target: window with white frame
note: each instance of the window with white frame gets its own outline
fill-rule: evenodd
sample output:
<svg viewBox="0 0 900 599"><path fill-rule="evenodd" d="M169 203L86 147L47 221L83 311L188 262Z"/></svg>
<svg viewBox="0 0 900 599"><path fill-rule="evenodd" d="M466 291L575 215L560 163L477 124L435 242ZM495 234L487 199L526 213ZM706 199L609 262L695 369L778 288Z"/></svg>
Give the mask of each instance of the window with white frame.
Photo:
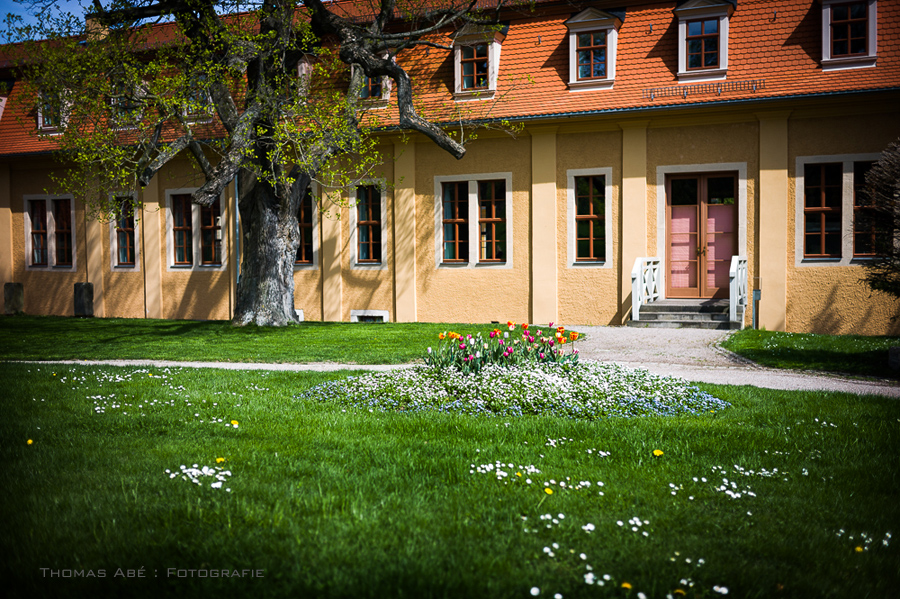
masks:
<svg viewBox="0 0 900 599"><path fill-rule="evenodd" d="M61 98L51 92L41 92L38 97L37 118L37 127L39 132L52 134L62 132L65 126L67 117L65 103Z"/></svg>
<svg viewBox="0 0 900 599"><path fill-rule="evenodd" d="M612 168L574 169L567 171L567 264L571 267L611 267L613 261L612 248Z"/></svg>
<svg viewBox="0 0 900 599"><path fill-rule="evenodd" d="M436 267L462 267L489 266L507 268L512 266L512 190L510 173L490 173L486 174L435 177L435 249Z"/></svg>
<svg viewBox="0 0 900 599"><path fill-rule="evenodd" d="M308 186L300 200L297 216L299 233L300 238L295 260L295 269L315 269L318 264L318 236L317 225L318 215L317 204L313 192L312 186Z"/></svg>
<svg viewBox="0 0 900 599"><path fill-rule="evenodd" d="M865 175L878 158L880 154L861 154L857 155L844 155L801 157L797 159L796 181L795 244L796 265L845 265L874 256L874 231L865 214L868 208L860 192L864 184Z"/></svg>
<svg viewBox="0 0 900 599"><path fill-rule="evenodd" d="M875 66L877 58L877 0L821 0L822 10L822 71L831 71Z"/></svg>
<svg viewBox="0 0 900 599"><path fill-rule="evenodd" d="M139 90L123 84L119 84L114 86L109 95L110 119L110 123L114 128L121 129L129 129L137 127L141 119L141 113L138 96Z"/></svg>
<svg viewBox="0 0 900 599"><path fill-rule="evenodd" d="M391 82L391 78L384 76L379 76L373 77L363 74L363 82L359 92L360 99L365 101L365 104L370 107L380 108L386 106L390 100ZM351 65L353 70L360 68L358 65Z"/></svg>
<svg viewBox="0 0 900 599"><path fill-rule="evenodd" d="M192 190L167 191L167 211L166 215L168 267L173 270L192 269L222 268L225 264L225 222L222 214L221 199L216 199L209 207L192 203Z"/></svg>
<svg viewBox="0 0 900 599"><path fill-rule="evenodd" d="M497 88L501 46L508 31L508 25L504 25L502 29L498 30L467 24L453 38L454 66L454 96L456 100L489 99L493 98Z"/></svg>
<svg viewBox="0 0 900 599"><path fill-rule="evenodd" d="M112 269L135 269L138 265L138 243L139 229L136 225L138 221L132 195L119 195L111 197L116 209L116 218L110 222L110 240Z"/></svg>
<svg viewBox="0 0 900 599"><path fill-rule="evenodd" d="M386 206L384 190L384 182L364 182L351 189L350 196L351 263L353 268L362 269L381 269L386 268L387 231L386 226Z"/></svg>
<svg viewBox="0 0 900 599"><path fill-rule="evenodd" d="M24 220L25 224L26 266L31 269L75 269L74 207L73 196L24 196L25 207Z"/></svg>
<svg viewBox="0 0 900 599"><path fill-rule="evenodd" d="M725 79L727 74L728 59L729 20L735 8L736 2L731 0L689 0L676 7L674 11L678 20L678 37L679 47L677 76L680 81L705 81Z"/></svg>
<svg viewBox="0 0 900 599"><path fill-rule="evenodd" d="M186 121L202 123L211 121L213 117L214 108L209 89L209 84L206 77L201 75L194 78L190 84L184 106L184 117Z"/></svg>
<svg viewBox="0 0 900 599"><path fill-rule="evenodd" d="M297 62L298 82L297 81L298 91L301 96L307 96L310 89L314 67L313 61L314 57L311 55L305 55Z"/></svg>
<svg viewBox="0 0 900 599"><path fill-rule="evenodd" d="M576 90L610 89L614 85L618 31L622 24L625 16L624 10L610 12L589 8L577 14L565 22L568 28L569 54L569 89Z"/></svg>

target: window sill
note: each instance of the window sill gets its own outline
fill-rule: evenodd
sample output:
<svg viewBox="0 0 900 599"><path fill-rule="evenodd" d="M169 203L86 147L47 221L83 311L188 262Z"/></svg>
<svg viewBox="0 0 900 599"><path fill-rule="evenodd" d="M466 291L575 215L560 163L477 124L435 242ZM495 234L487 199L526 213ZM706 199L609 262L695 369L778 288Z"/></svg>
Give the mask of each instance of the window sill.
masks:
<svg viewBox="0 0 900 599"><path fill-rule="evenodd" d="M458 261L450 262L444 261L446 262L441 262L439 266L445 268L466 268L470 266L470 263L467 261Z"/></svg>
<svg viewBox="0 0 900 599"><path fill-rule="evenodd" d="M354 270L387 270L387 265L382 262L356 262L350 267Z"/></svg>
<svg viewBox="0 0 900 599"><path fill-rule="evenodd" d="M454 92L453 97L455 101L489 100L493 99L495 95L495 90L487 89L478 89L480 90L462 91Z"/></svg>
<svg viewBox="0 0 900 599"><path fill-rule="evenodd" d="M609 262L604 260L582 260L570 263L569 267L576 268L605 267L609 265Z"/></svg>
<svg viewBox="0 0 900 599"><path fill-rule="evenodd" d="M678 72L677 77L679 82L701 82L725 80L727 75L727 69L718 69L706 69L702 70Z"/></svg>
<svg viewBox="0 0 900 599"><path fill-rule="evenodd" d="M591 91L612 89L614 85L614 79L593 79L591 80L584 80L570 81L568 84L569 89L574 92L581 91Z"/></svg>
<svg viewBox="0 0 900 599"><path fill-rule="evenodd" d="M825 59L821 60L822 72L829 72L862 68L870 68L876 66L877 56L867 56L848 57L844 58Z"/></svg>
<svg viewBox="0 0 900 599"><path fill-rule="evenodd" d="M382 109L387 107L389 103L389 99L375 99L361 98L359 101L360 105L366 109Z"/></svg>
<svg viewBox="0 0 900 599"><path fill-rule="evenodd" d="M314 263L295 263L293 268L295 272L298 271L305 271L318 270L318 265Z"/></svg>

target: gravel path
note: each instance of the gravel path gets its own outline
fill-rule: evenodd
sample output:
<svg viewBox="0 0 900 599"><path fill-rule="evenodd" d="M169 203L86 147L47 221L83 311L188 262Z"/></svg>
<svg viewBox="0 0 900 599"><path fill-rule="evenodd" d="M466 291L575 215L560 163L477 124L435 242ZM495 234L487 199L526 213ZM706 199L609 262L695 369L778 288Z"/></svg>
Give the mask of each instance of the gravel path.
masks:
<svg viewBox="0 0 900 599"><path fill-rule="evenodd" d="M583 360L611 362L631 367L645 368L655 373L682 377L690 381L736 385L749 385L765 388L788 390L839 391L861 394L871 394L900 398L900 383L896 381L850 378L833 375L764 368L746 360L720 347L720 343L728 336L730 332L690 329L652 329L621 327L603 327L568 325L567 328L578 330L587 335L576 344ZM353 365L332 363L286 364L202 362L189 362L152 360L48 361L46 362L91 365L215 368L237 370L328 371L349 369L383 371L405 367L393 365Z"/></svg>

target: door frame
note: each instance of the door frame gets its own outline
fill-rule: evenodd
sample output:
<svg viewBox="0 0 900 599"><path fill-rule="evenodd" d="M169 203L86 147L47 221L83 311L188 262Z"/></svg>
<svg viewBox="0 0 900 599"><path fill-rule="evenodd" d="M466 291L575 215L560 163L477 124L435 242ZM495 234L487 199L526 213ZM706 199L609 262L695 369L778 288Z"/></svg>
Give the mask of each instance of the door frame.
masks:
<svg viewBox="0 0 900 599"><path fill-rule="evenodd" d="M666 183L669 175L716 174L737 173L737 204L738 238L737 255L748 256L747 244L748 234L747 230L748 192L747 162L730 162L728 163L706 163L675 165L660 165L656 167L656 246L655 255L665 262L667 253L667 204ZM668 273L666 268L661 268L660 290L665 290L668 286Z"/></svg>

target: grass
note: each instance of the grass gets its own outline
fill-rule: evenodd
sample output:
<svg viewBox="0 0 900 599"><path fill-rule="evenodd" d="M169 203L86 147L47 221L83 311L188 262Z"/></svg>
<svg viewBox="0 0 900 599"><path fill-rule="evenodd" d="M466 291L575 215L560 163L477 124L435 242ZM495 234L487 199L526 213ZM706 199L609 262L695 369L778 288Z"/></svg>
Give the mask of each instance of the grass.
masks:
<svg viewBox="0 0 900 599"><path fill-rule="evenodd" d="M0 570L7 597L248 595L271 597L528 597L536 587L540 597L664 597L680 588L689 597L717 597L724 586L730 597L891 597L900 585L898 535L900 483L896 452L900 442L900 405L895 400L830 393L783 392L744 387L701 386L733 406L713 415L583 421L546 417L493 418L437 413L370 413L327 402L294 399L312 386L347 374L291 373L0 364L5 399L0 404L0 504L5 525ZM231 474L219 490L180 479L180 465L226 468ZM244 577L198 578L223 569Z"/></svg>
<svg viewBox="0 0 900 599"><path fill-rule="evenodd" d="M437 334L456 328L467 333L488 332L498 325L403 323L336 323L306 322L296 326L273 328L251 326L234 327L227 321L183 321L140 319L85 319L60 317L0 316L0 360L126 359L287 363L332 362L351 364L399 364L421 359L429 345L437 345Z"/></svg>
<svg viewBox="0 0 900 599"><path fill-rule="evenodd" d="M722 344L725 348L757 363L768 367L832 372L866 376L897 377L898 373L888 368L888 352L890 347L900 345L900 337L886 336L875 337L850 335L825 335L775 332L762 330L744 329L733 334Z"/></svg>

